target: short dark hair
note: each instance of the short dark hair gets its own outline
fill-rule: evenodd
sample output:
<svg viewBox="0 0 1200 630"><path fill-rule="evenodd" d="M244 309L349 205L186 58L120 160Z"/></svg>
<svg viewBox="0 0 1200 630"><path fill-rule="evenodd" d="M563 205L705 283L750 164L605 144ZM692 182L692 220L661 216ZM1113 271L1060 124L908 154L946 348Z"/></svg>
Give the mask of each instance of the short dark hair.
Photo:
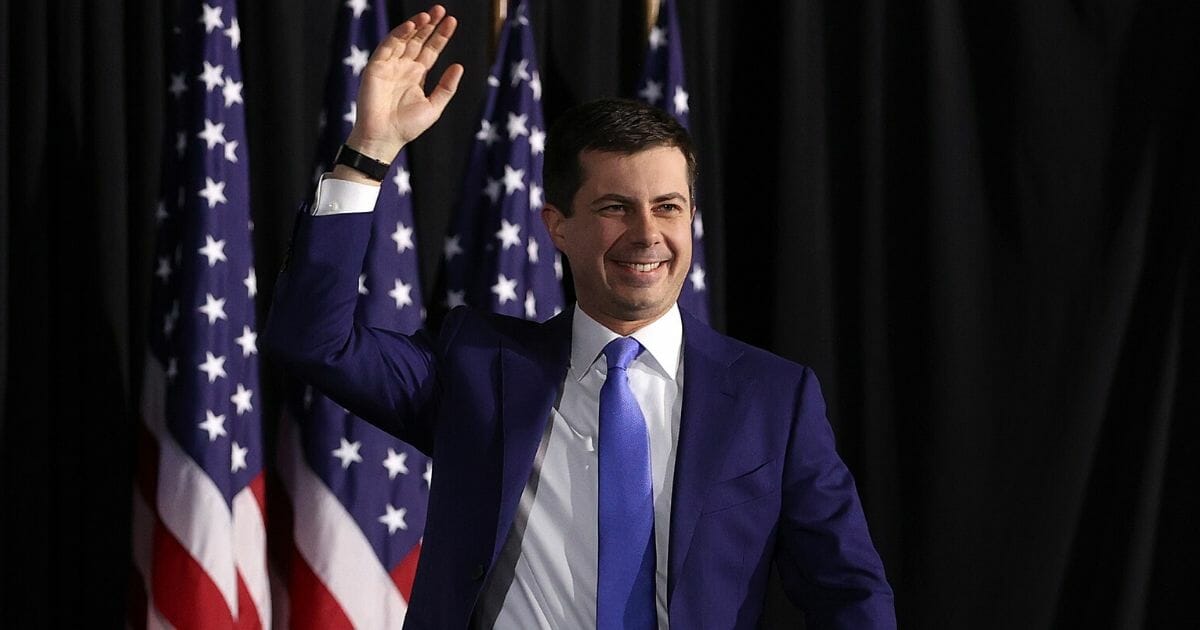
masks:
<svg viewBox="0 0 1200 630"><path fill-rule="evenodd" d="M694 187L696 176L696 158L691 138L687 130L668 114L658 108L628 99L604 98L576 106L563 113L550 128L546 141L543 174L546 202L554 205L567 216L572 214L571 203L582 182L583 174L579 158L583 151L613 152L629 155L654 147L674 147L681 151L687 161L689 192L694 204Z"/></svg>

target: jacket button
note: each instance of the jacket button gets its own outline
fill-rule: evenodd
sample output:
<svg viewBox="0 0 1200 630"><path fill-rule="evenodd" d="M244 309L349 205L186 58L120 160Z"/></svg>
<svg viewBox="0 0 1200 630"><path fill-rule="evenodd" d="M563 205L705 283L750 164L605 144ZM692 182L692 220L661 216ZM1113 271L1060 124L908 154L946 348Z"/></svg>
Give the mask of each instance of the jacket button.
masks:
<svg viewBox="0 0 1200 630"><path fill-rule="evenodd" d="M483 578L485 573L485 568L483 564L477 564L473 569L471 573L471 580L479 580Z"/></svg>

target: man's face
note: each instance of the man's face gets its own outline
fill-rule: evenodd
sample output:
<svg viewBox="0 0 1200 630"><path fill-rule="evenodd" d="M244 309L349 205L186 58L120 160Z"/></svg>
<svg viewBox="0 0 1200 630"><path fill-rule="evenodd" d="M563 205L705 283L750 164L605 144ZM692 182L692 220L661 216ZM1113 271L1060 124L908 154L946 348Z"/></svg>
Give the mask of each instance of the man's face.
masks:
<svg viewBox="0 0 1200 630"><path fill-rule="evenodd" d="M624 335L660 317L675 303L691 264L691 234L692 206L686 160L681 151L673 147L654 147L630 155L586 150L579 156L583 180L573 200L571 217L565 216L559 209L547 204L542 214L554 242L570 261L579 306L594 319Z"/></svg>

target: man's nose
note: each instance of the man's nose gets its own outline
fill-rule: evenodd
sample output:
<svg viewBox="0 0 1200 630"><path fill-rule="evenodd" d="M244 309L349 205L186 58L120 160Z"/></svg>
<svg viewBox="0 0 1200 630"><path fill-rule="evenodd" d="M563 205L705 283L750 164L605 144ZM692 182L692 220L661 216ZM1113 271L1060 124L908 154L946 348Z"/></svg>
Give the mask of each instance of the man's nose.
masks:
<svg viewBox="0 0 1200 630"><path fill-rule="evenodd" d="M661 234L652 208L644 207L627 215L627 231L633 243L642 246L652 246L661 241Z"/></svg>

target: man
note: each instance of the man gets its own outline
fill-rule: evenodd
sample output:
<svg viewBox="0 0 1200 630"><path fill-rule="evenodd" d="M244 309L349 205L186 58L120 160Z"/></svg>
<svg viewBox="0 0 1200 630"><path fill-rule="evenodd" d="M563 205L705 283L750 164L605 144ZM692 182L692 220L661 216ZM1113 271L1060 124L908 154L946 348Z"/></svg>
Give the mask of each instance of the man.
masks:
<svg viewBox="0 0 1200 630"><path fill-rule="evenodd" d="M686 131L658 109L607 99L565 113L547 138L545 175L547 201L541 217L572 268L578 304L543 325L459 308L449 314L437 339L359 326L353 319L358 273L368 243L374 194L388 161L438 119L463 73L452 64L429 96L423 90L425 74L453 34L456 22L437 6L399 26L372 55L360 88L357 120L333 174L322 180L313 209L299 218L289 264L279 278L264 345L292 370L352 411L432 455L436 464L422 551L406 621L407 627L598 628L749 628L759 623L770 565L775 562L789 596L804 610L810 628L892 628L895 624L891 592L866 527L852 478L836 453L816 379L808 369L723 336L679 310L675 303L690 266L695 160Z"/></svg>

